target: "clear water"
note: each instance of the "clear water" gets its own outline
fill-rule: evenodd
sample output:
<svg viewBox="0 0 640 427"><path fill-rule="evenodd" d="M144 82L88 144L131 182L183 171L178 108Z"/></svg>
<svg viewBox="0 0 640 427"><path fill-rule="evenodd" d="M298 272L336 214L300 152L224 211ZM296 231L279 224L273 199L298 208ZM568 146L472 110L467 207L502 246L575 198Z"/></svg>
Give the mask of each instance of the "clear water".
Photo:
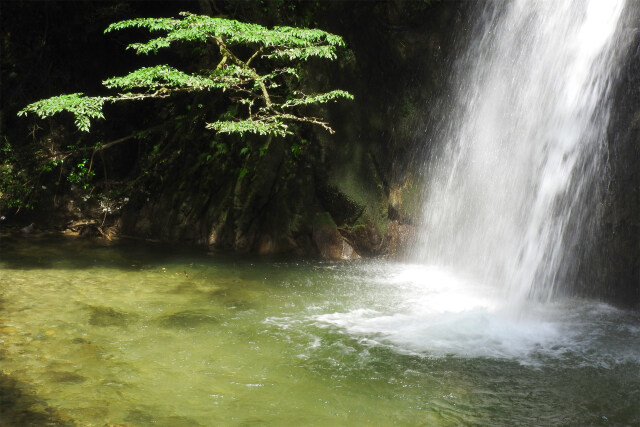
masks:
<svg viewBox="0 0 640 427"><path fill-rule="evenodd" d="M379 261L338 263L243 260L176 248L127 243L107 245L86 240L33 238L0 240L0 425L162 426L329 425L640 425L640 314L588 300L566 299L513 314L503 299L488 287L439 267Z"/></svg>

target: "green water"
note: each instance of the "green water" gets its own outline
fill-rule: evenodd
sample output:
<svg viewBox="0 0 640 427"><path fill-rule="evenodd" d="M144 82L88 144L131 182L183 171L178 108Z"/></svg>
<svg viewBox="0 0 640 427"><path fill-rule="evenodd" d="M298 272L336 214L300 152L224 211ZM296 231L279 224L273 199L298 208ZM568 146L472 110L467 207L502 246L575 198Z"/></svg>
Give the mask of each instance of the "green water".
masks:
<svg viewBox="0 0 640 427"><path fill-rule="evenodd" d="M438 283L426 285L402 275L416 267L381 261L338 263L241 259L171 247L126 243L110 244L74 239L5 238L0 241L0 425L244 426L249 425L297 426L466 425L640 425L640 315L587 301L565 301L544 311L543 320L507 321L489 306L472 305L471 309L425 309L426 301L436 300ZM458 307L465 295L455 293Z"/></svg>

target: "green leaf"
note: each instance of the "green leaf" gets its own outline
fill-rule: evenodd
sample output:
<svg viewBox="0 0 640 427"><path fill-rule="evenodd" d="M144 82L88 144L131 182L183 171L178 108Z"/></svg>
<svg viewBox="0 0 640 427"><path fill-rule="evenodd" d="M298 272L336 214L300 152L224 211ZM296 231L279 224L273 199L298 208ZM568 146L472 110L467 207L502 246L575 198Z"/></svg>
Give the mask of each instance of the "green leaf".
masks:
<svg viewBox="0 0 640 427"><path fill-rule="evenodd" d="M207 128L222 133L234 133L242 135L245 133L251 133L261 135L265 135L284 136L292 134L287 125L281 121L274 118L270 118L266 120L252 120L252 119L233 121L217 121L206 125Z"/></svg>
<svg viewBox="0 0 640 427"><path fill-rule="evenodd" d="M111 89L121 89L128 90L136 88L148 89L149 91L153 91L163 88L190 88L196 90L225 87L225 84L203 76L188 74L167 65L158 65L153 67L143 67L123 77L114 77L103 81L103 85Z"/></svg>
<svg viewBox="0 0 640 427"><path fill-rule="evenodd" d="M292 107L302 105L314 104L319 103L324 103L341 98L353 100L354 99L353 95L346 91L342 90L334 90L329 92L321 94L304 96L294 99L286 101L282 106L285 107Z"/></svg>
<svg viewBox="0 0 640 427"><path fill-rule="evenodd" d="M79 130L88 132L90 127L90 119L95 118L103 119L104 117L102 110L102 106L107 98L101 97L87 97L80 93L72 93L74 94L62 95L53 97L35 102L29 105L18 113L18 116L22 116L28 113L34 113L43 118L50 117L60 112L67 111L73 114L75 118L75 125Z"/></svg>
<svg viewBox="0 0 640 427"><path fill-rule="evenodd" d="M276 48L276 53L266 56L296 59L306 59L311 56L319 56L335 60L335 48L345 46L342 37L317 29L313 29L279 26L269 29L261 25L182 12L183 19L161 18L141 18L122 21L110 25L105 32L130 28L145 28L152 32L166 32L165 36L155 38L146 42L132 44L127 47L135 50L140 54L156 53L160 48L168 47L173 43L186 41L203 43L215 37L222 37L230 44L245 44Z"/></svg>
<svg viewBox="0 0 640 427"><path fill-rule="evenodd" d="M127 28L146 28L151 31L168 30L172 29L178 21L172 18L138 18L134 19L117 22L110 25L103 32L108 33L115 30L119 30Z"/></svg>

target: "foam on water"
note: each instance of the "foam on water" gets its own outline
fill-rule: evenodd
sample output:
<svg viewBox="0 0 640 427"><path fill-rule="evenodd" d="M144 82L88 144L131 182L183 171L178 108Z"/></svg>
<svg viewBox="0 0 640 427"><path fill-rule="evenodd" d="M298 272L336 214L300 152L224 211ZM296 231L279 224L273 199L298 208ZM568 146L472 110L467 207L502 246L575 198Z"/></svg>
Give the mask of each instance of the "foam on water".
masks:
<svg viewBox="0 0 640 427"><path fill-rule="evenodd" d="M468 358L483 357L513 360L523 364L539 364L543 360L564 359L570 354L589 365L614 363L629 359L638 360L638 355L622 343L617 343L612 354L602 350L602 342L613 323L609 320L622 313L609 305L581 300L578 304L568 300L543 305L533 302L525 306L519 305L514 308L494 287L457 276L451 271L435 266L409 265L386 265L386 274L375 272L375 286L381 295L401 295L393 300L380 301L372 307L354 302L349 310L314 315L310 317L319 326L336 328L364 342L390 347L399 352L435 357L451 356Z"/></svg>

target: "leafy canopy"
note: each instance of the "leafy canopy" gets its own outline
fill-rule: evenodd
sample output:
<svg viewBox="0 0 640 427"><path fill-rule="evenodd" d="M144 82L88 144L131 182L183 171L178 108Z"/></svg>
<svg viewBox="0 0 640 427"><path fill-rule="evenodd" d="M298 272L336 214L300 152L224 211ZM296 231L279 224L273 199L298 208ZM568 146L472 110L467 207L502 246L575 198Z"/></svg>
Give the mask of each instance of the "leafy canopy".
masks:
<svg viewBox="0 0 640 427"><path fill-rule="evenodd" d="M243 117L209 123L206 127L218 132L243 134L247 133L282 136L293 133L286 122L305 122L318 125L333 133L328 123L322 119L299 113L299 107L324 103L341 99L354 99L350 93L340 90L316 94L306 94L301 91L287 90L287 78L300 78L294 67L277 68L274 64L266 67L270 71L262 74L252 65L255 60L264 62L303 61L315 57L333 60L337 58L337 49L344 46L343 38L321 30L280 26L270 29L260 25L182 12L180 18L139 18L112 23L104 33L131 28L142 28L161 35L146 42L130 44L126 49L133 49L139 54L157 53L159 49L185 42L210 43L217 47L220 59L216 68L190 74L167 65L140 68L124 76L110 78L102 82L106 88L123 91L113 96L85 96L81 93L57 96L32 103L17 114L35 113L42 119L63 111L73 113L77 129L89 132L91 119L104 118L102 111L103 103L167 97L174 93L219 90L227 93L232 101L243 106ZM252 48L252 54L243 60L232 51L239 45Z"/></svg>

